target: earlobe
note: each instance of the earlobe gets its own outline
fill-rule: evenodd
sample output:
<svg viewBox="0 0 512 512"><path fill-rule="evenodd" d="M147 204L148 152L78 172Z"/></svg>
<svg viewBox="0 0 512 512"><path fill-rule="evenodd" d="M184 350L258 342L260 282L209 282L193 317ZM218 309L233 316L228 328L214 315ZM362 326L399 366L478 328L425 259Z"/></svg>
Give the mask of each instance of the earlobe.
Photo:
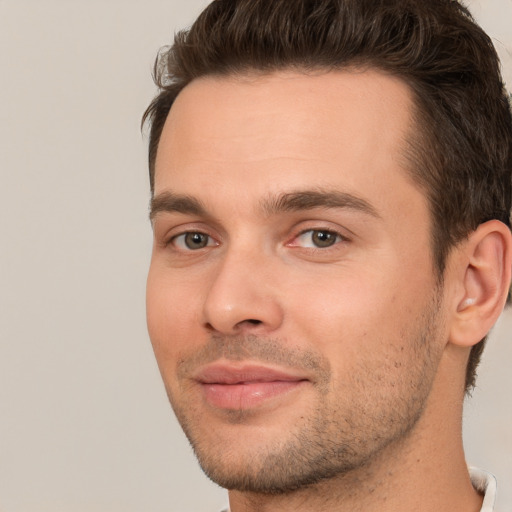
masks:
<svg viewBox="0 0 512 512"><path fill-rule="evenodd" d="M455 345L469 347L474 345L486 336L503 310L510 287L512 264L512 236L509 228L504 224L496 220L492 220L480 225L468 238L467 242L461 246L462 256L460 260L463 267L460 273L462 284L462 294L457 297L453 320L450 331L450 342Z"/></svg>

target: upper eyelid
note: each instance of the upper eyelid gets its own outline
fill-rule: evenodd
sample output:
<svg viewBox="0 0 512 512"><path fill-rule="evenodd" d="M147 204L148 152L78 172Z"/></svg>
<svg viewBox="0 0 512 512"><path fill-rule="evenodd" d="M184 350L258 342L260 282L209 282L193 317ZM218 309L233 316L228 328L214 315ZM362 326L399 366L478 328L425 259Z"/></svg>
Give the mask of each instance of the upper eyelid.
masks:
<svg viewBox="0 0 512 512"><path fill-rule="evenodd" d="M187 230L180 231L176 233L170 233L165 237L166 241L166 244L170 244L176 239L187 234L196 233L204 235L218 243L219 242L218 237L214 236L206 230L202 229L185 229Z"/></svg>
<svg viewBox="0 0 512 512"><path fill-rule="evenodd" d="M312 231L327 231L339 235L343 240L350 241L357 237L353 232L344 226L340 226L329 221L313 220L301 222L294 231L293 239L298 237L305 233Z"/></svg>
<svg viewBox="0 0 512 512"><path fill-rule="evenodd" d="M170 227L164 225L162 226L155 223L153 228L155 237L167 243L169 243L174 238L183 234L190 233L201 233L209 236L214 239L219 240L222 236L217 229L207 226L201 221L193 221L189 222L185 222L174 225Z"/></svg>
<svg viewBox="0 0 512 512"><path fill-rule="evenodd" d="M341 237L341 238L348 239L348 237L343 233L339 230L332 228L326 228L318 227L316 228L309 228L303 229L297 233L298 234L294 236L299 236L309 232L327 232L335 234Z"/></svg>
<svg viewBox="0 0 512 512"><path fill-rule="evenodd" d="M201 231L202 229L212 230L216 232L221 232L223 231L221 222L213 217L189 214L180 212L170 211L164 211L162 212L157 212L152 218L152 227L154 229L163 224L164 226L171 225L173 226L169 229L176 229L182 226L192 226L188 231L196 230L195 226L198 226L197 230Z"/></svg>
<svg viewBox="0 0 512 512"><path fill-rule="evenodd" d="M299 238L308 233L321 232L326 232L331 233L337 237L339 237L339 241L335 242L332 246L318 247L317 249L324 251L331 249L333 246L343 242L349 242L352 240L342 233L341 234L338 230L321 228L311 228L309 229L305 229L299 232L291 238L291 240L284 245L291 247L301 247L299 246L294 246L293 243ZM302 247L305 249L312 249L314 248L308 247Z"/></svg>

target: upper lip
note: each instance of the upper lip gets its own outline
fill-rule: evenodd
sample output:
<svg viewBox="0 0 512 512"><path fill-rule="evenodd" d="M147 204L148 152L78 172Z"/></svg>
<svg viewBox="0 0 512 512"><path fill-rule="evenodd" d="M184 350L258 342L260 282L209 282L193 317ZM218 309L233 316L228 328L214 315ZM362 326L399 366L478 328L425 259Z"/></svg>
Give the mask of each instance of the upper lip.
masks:
<svg viewBox="0 0 512 512"><path fill-rule="evenodd" d="M201 367L193 376L194 379L203 384L223 384L230 385L255 382L265 382L286 381L290 382L308 380L304 375L299 375L292 372L261 365L255 364L214 363Z"/></svg>

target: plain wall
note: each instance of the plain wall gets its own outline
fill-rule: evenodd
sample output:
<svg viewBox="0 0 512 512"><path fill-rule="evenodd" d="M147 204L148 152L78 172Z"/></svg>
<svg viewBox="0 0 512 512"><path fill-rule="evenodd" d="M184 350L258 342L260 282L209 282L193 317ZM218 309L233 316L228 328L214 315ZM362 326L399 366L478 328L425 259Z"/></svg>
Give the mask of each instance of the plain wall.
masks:
<svg viewBox="0 0 512 512"><path fill-rule="evenodd" d="M139 130L140 116L155 92L150 73L158 47L169 43L175 30L189 25L207 0L0 0L0 512L53 512L218 511L227 500L225 492L204 478L168 405L146 331L144 298L146 273L151 249L151 231L147 216L149 196L146 163L146 142ZM478 387L464 414L468 461L498 474L502 501L512 504L512 342L512 314L503 317L492 336L482 364ZM512 86L512 0L476 0L471 3L475 15L495 39L504 63L508 84Z"/></svg>

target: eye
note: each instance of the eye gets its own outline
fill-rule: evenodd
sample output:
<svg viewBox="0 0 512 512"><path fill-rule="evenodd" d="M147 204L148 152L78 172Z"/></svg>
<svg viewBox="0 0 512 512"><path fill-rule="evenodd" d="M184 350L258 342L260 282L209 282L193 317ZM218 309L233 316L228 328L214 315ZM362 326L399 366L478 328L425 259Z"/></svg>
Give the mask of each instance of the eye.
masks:
<svg viewBox="0 0 512 512"><path fill-rule="evenodd" d="M325 230L308 230L301 233L296 239L293 245L308 248L327 248L346 239L339 234L333 231Z"/></svg>
<svg viewBox="0 0 512 512"><path fill-rule="evenodd" d="M193 250L198 250L206 247L211 246L217 245L213 238L208 235L204 233L198 232L187 232L176 236L172 238L171 242L178 248L182 250L188 251Z"/></svg>

